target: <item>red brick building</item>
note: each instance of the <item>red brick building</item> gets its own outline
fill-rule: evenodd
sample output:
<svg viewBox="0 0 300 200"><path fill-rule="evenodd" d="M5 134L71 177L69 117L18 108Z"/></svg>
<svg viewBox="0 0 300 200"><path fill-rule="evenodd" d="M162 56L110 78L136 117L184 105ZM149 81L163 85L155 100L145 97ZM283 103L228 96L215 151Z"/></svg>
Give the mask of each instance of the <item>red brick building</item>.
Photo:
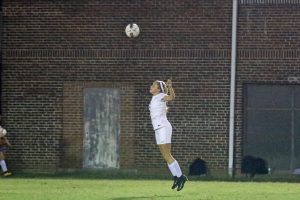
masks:
<svg viewBox="0 0 300 200"><path fill-rule="evenodd" d="M3 0L1 14L1 52L2 56L1 83L2 88L1 103L1 115L2 125L7 128L10 140L13 144L8 161L13 170L48 171L73 168L78 169L84 168L85 147L87 98L89 88L110 89L107 94L114 97L117 103L109 108L115 109L117 124L109 126L106 130L116 127L117 137L117 169L136 169L140 171L165 171L166 166L155 144L154 136L149 117L148 105L151 97L147 90L153 80L172 78L177 100L170 106L169 118L174 127L173 140L173 153L185 171L195 158L200 157L205 160L211 173L226 173L228 166L231 63L232 11L233 7L232 1L179 0L173 1L145 0L66 0ZM235 115L234 138L234 168L239 171L242 156L248 154L262 157L268 161L271 166L279 171L289 171L300 166L300 86L300 50L300 0L238 0ZM132 22L139 24L141 32L137 38L128 38L124 32L125 27ZM99 90L97 95L108 91Z"/></svg>

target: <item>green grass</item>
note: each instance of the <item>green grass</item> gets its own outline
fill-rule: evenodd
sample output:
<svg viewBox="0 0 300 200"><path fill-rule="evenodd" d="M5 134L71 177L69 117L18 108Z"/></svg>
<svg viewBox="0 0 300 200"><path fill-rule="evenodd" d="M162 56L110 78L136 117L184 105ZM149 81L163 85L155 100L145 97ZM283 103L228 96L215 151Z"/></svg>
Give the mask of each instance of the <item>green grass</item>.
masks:
<svg viewBox="0 0 300 200"><path fill-rule="evenodd" d="M0 178L0 199L7 200L140 200L171 200L175 199L190 200L300 200L300 183L266 182L244 182L204 181L188 181L184 189L179 192L171 190L170 187L172 183L171 180L150 180L108 179L94 179L72 178L65 177L61 178L41 177L36 178L18 177Z"/></svg>

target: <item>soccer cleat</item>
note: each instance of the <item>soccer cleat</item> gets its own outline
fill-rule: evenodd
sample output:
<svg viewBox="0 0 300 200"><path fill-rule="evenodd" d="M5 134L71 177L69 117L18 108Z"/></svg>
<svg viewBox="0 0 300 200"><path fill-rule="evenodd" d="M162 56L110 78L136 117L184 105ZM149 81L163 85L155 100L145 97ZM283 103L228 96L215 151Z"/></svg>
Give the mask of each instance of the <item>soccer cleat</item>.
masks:
<svg viewBox="0 0 300 200"><path fill-rule="evenodd" d="M6 176L11 176L13 174L11 172L7 171L5 172L3 172L3 176L8 177Z"/></svg>
<svg viewBox="0 0 300 200"><path fill-rule="evenodd" d="M176 176L174 176L173 179L174 180L173 183L172 187L170 188L175 189L176 188L178 184L178 179L180 179Z"/></svg>
<svg viewBox="0 0 300 200"><path fill-rule="evenodd" d="M177 186L178 184L177 191L178 191L182 190L184 186L185 182L189 179L184 175L182 175L182 176L178 178L178 182Z"/></svg>

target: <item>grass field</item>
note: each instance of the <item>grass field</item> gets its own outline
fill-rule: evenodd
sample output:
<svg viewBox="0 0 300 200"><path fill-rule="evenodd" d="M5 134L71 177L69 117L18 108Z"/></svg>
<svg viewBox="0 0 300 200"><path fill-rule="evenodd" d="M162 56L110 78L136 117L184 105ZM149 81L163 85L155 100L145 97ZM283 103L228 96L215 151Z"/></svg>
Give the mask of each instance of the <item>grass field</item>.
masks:
<svg viewBox="0 0 300 200"><path fill-rule="evenodd" d="M188 181L184 189L179 192L171 190L170 187L172 183L171 180L139 180L101 179L55 178L46 177L42 178L12 177L14 178L0 178L0 199L7 200L140 200L171 200L175 199L190 200L300 200L300 183L290 183L252 182L235 182L213 181Z"/></svg>

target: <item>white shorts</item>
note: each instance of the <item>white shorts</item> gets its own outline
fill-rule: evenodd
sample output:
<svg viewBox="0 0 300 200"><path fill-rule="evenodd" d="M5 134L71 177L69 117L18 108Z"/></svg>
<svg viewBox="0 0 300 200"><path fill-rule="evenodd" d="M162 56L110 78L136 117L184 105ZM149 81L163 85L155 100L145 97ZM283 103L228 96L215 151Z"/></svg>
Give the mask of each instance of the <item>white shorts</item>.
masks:
<svg viewBox="0 0 300 200"><path fill-rule="evenodd" d="M170 123L169 123L165 126L155 130L155 134L156 142L158 145L161 144L167 144L171 143L172 129L172 127Z"/></svg>

